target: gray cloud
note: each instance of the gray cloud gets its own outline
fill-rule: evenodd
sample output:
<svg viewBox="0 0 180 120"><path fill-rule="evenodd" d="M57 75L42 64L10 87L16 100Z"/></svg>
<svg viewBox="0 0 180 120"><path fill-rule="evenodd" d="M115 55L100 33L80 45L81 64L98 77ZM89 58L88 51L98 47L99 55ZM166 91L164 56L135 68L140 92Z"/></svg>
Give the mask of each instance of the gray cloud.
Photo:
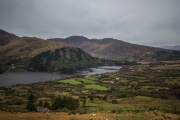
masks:
<svg viewBox="0 0 180 120"><path fill-rule="evenodd" d="M180 33L179 35L180 27L180 18L179 14L180 8L180 0L150 0L110 0L0 0L0 28L13 33L19 36L30 36L44 38L44 39L56 37L65 38L69 36L76 35L80 35L85 36L89 38L106 38L104 37L119 39L128 42L139 44L156 46L175 45L180 44Z"/></svg>

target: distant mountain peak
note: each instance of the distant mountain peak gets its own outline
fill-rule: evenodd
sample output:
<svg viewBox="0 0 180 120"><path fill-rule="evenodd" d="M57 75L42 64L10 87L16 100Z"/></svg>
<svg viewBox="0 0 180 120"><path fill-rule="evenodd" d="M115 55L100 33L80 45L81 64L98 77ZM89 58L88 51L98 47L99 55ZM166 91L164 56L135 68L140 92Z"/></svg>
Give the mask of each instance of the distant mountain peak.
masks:
<svg viewBox="0 0 180 120"><path fill-rule="evenodd" d="M16 36L17 38L17 36L13 34L8 32L1 29L0 30L0 35L1 37L7 35Z"/></svg>
<svg viewBox="0 0 180 120"><path fill-rule="evenodd" d="M76 35L65 38L66 39L78 40L87 39L85 40L89 39L83 36L74 36Z"/></svg>
<svg viewBox="0 0 180 120"><path fill-rule="evenodd" d="M11 42L9 41L12 41L19 38L19 37L11 33L9 33L5 31L0 29L0 46L3 46L9 43Z"/></svg>

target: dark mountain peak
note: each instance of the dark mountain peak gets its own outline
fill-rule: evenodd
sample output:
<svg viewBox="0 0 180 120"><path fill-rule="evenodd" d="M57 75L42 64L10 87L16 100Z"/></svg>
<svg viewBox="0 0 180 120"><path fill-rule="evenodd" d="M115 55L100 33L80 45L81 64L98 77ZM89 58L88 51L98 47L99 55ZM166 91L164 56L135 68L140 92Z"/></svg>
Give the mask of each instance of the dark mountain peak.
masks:
<svg viewBox="0 0 180 120"><path fill-rule="evenodd" d="M121 42L126 43L123 41L111 38L104 38L101 40L108 42L116 42L120 43Z"/></svg>
<svg viewBox="0 0 180 120"><path fill-rule="evenodd" d="M55 41L64 40L64 38L51 38L49 39L46 40Z"/></svg>
<svg viewBox="0 0 180 120"><path fill-rule="evenodd" d="M13 36L17 37L17 36L11 33L9 33L1 29L0 30L0 37L9 36Z"/></svg>
<svg viewBox="0 0 180 120"><path fill-rule="evenodd" d="M108 38L104 38L101 40L116 40L118 39Z"/></svg>
<svg viewBox="0 0 180 120"><path fill-rule="evenodd" d="M59 41L64 42L68 44L70 44L74 46L79 47L79 45L85 42L89 41L89 39L83 36L69 36L71 37L67 37L67 38L63 40L59 40Z"/></svg>
<svg viewBox="0 0 180 120"><path fill-rule="evenodd" d="M0 45L3 46L16 39L20 37L15 36L17 35L12 34L0 29Z"/></svg>
<svg viewBox="0 0 180 120"><path fill-rule="evenodd" d="M11 34L1 29L0 30L0 35L9 34Z"/></svg>
<svg viewBox="0 0 180 120"><path fill-rule="evenodd" d="M66 40L89 40L89 39L83 36L69 36L71 37L67 37Z"/></svg>

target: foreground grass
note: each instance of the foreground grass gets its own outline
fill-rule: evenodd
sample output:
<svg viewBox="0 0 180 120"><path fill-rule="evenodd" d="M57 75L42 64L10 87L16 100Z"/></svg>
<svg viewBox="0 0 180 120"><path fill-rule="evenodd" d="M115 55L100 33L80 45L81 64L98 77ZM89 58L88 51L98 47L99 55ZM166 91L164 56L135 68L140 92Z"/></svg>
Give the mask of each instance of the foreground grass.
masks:
<svg viewBox="0 0 180 120"><path fill-rule="evenodd" d="M15 113L17 114L5 112L0 112L1 116L0 119L3 120L13 120L11 119L18 120L53 120L107 120L105 119L112 120L149 120L154 119L158 120L171 119L176 120L180 119L180 117L179 115L169 114L164 114L160 112L156 111L152 111L154 112L146 112L134 114L110 114L96 113L96 116L91 115L94 113L85 114L81 115L78 114L74 115L70 115L66 113L61 112L57 112L41 113L31 113L33 112L25 113Z"/></svg>

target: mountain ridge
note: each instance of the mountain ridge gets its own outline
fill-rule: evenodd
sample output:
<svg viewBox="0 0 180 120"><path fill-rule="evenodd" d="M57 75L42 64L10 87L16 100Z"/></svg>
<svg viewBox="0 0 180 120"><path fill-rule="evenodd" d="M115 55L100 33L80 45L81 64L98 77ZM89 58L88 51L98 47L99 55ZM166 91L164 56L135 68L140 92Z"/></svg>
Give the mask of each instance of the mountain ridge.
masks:
<svg viewBox="0 0 180 120"><path fill-rule="evenodd" d="M120 59L130 57L139 56L139 55L151 52L154 52L161 49L162 48L158 48L147 46L145 46L134 44L111 38L95 39L89 39L84 37L78 36L73 36L63 39L62 38L60 39L57 38L53 39L49 39L47 40L54 41L58 41L67 43L80 48L82 49L93 56L96 57L108 59L112 59L112 58L116 59ZM84 38L86 39L83 39Z"/></svg>
<svg viewBox="0 0 180 120"><path fill-rule="evenodd" d="M82 49L86 52L90 54L94 57L96 57L104 59L119 60L138 61L145 60L152 61L161 60L159 61L166 60L179 60L180 58L180 52L175 50L170 50L162 48L158 48L149 46L134 44L111 38L95 39L89 39L83 36L71 36L64 39L60 38L62 39L55 38L55 39L52 38L47 40L54 41L56 41L63 42Z"/></svg>

